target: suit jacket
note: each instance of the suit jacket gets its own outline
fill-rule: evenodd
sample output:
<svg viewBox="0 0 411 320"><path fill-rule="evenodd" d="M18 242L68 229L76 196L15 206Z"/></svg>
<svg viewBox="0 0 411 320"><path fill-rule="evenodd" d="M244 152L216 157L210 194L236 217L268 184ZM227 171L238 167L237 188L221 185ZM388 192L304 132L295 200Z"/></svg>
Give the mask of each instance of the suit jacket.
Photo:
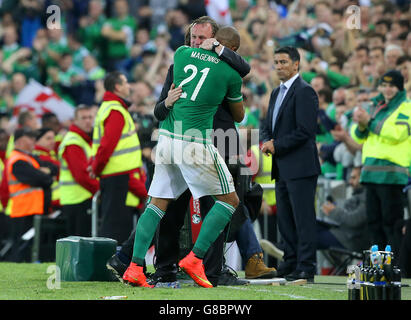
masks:
<svg viewBox="0 0 411 320"><path fill-rule="evenodd" d="M267 116L262 123L260 133L260 139L264 142L274 139L274 145L275 153L272 158L273 162L271 175L273 179L281 178L287 180L319 175L321 171L316 144L316 136L318 105L318 98L316 93L312 87L298 76L292 84L282 102L276 121L274 131L272 131L272 122L274 107L279 90L279 87L273 90L270 97L269 105Z"/></svg>

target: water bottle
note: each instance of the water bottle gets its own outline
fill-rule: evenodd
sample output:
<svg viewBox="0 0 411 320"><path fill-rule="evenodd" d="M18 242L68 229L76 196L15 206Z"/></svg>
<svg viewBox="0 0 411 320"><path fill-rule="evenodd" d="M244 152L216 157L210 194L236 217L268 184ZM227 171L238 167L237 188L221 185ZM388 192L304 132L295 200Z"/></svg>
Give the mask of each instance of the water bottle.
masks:
<svg viewBox="0 0 411 320"><path fill-rule="evenodd" d="M389 265L391 265L392 261L392 257L391 246L389 245L388 244L385 248L385 255L384 264Z"/></svg>
<svg viewBox="0 0 411 320"><path fill-rule="evenodd" d="M370 258L371 262L371 264L373 267L380 268L382 267L382 258L381 254L378 250L378 245L373 245L371 248Z"/></svg>
<svg viewBox="0 0 411 320"><path fill-rule="evenodd" d="M347 282L348 296L348 300L360 300L360 267L352 265L347 268L347 272L349 275Z"/></svg>

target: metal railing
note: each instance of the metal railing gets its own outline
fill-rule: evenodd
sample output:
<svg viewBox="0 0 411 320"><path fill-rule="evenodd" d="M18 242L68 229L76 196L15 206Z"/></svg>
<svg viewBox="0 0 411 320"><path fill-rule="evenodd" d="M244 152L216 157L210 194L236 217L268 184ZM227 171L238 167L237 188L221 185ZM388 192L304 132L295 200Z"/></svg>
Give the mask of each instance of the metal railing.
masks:
<svg viewBox="0 0 411 320"><path fill-rule="evenodd" d="M98 202L100 199L100 195L101 193L99 189L94 195L92 199L91 216L92 214L92 225L91 236L93 237L97 237L98 235Z"/></svg>

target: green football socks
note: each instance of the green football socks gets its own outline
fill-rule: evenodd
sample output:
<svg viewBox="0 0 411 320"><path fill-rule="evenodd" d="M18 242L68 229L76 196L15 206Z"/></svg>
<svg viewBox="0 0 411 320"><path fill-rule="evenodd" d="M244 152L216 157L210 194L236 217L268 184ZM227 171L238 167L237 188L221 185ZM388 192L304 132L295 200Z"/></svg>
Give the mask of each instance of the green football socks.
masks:
<svg viewBox="0 0 411 320"><path fill-rule="evenodd" d="M149 203L146 208L144 212L141 216L139 220L136 228L134 245L133 250L133 254L132 261L138 265L143 266L146 254L148 250L157 228L158 224L163 216L164 216L165 212L160 209L153 204Z"/></svg>
<svg viewBox="0 0 411 320"><path fill-rule="evenodd" d="M227 203L220 201L216 201L213 207L211 208L203 222L196 242L192 250L197 258L203 259L207 251L211 245L217 238L224 229L225 227L230 221L235 210L235 208Z"/></svg>

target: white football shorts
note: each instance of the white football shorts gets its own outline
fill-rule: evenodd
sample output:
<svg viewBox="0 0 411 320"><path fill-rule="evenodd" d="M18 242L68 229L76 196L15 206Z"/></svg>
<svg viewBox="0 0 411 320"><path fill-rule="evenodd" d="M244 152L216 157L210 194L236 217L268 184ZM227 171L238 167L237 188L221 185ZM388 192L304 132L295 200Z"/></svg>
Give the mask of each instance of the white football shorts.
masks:
<svg viewBox="0 0 411 320"><path fill-rule="evenodd" d="M160 135L156 148L155 159L155 166L153 178L148 192L149 196L157 198L176 199L189 187L194 199L209 195L216 195L227 194L235 191L235 188L232 176L228 169L226 164L215 146L211 144L206 144L175 139L164 135Z"/></svg>

